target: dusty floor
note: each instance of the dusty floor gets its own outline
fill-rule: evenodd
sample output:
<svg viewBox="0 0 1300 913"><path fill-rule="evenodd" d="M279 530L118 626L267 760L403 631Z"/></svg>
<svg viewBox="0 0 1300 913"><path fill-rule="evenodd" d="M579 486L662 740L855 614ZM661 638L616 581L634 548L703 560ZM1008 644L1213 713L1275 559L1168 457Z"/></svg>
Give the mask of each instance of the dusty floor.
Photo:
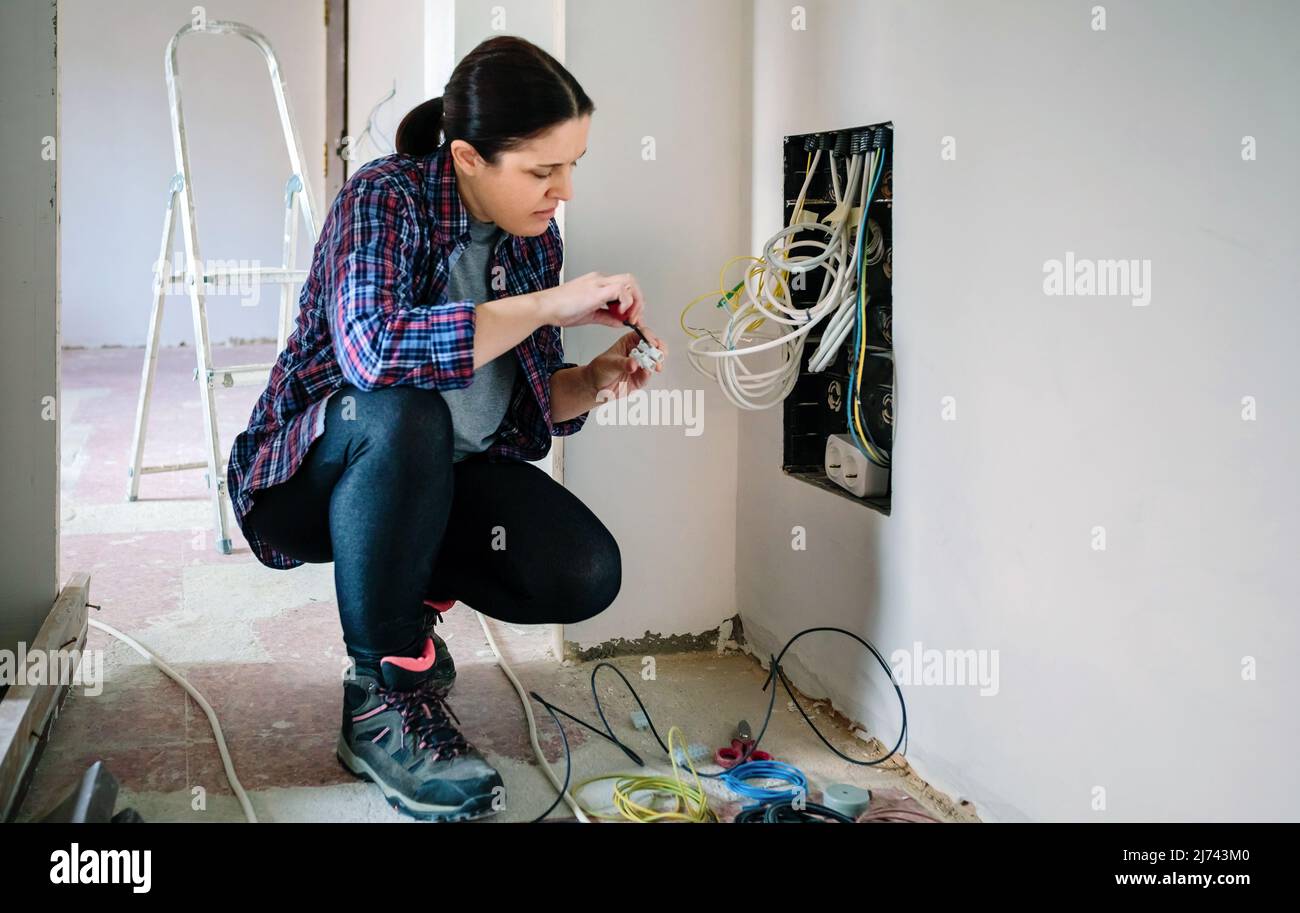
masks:
<svg viewBox="0 0 1300 913"><path fill-rule="evenodd" d="M63 524L61 578L80 570L91 573L92 616L125 631L159 653L204 693L220 719L239 777L262 821L407 821L385 804L376 787L356 780L335 758L345 654L333 596L332 565L307 565L283 572L259 564L233 524L234 555L217 553L203 471L149 475L142 480L140 501L127 502L127 462L143 349L65 350L61 403ZM63 796L89 764L101 757L122 786L119 808L131 805L148 821L242 821L204 714L180 688L123 645L92 629L87 646L104 650L104 691L95 697L75 687L56 722L18 818L39 819ZM450 701L466 734L502 773L508 792L507 810L487 821L528 821L550 805L555 793L532 755L521 705L493 658L471 608L459 603L440 627L460 670ZM639 657L614 660L634 682L661 731L679 725L692 741L715 746L728 742L738 718L759 725L767 704L760 665L746 653L703 653L658 656L656 681L642 682ZM762 748L806 771L814 788L840 781L908 794L925 810L944 820L971 820L972 810L933 793L901 764L869 769L847 764L825 750L781 693ZM162 352L145 457L147 465L200 459L202 420L190 347ZM585 721L599 722L590 698L590 664L561 666L548 652L546 630L492 623L495 636L525 686ZM612 772L639 772L616 747L573 723L567 724L577 780ZM669 767L649 734L635 732L628 721L635 704L612 674L602 673L602 699L616 732L662 773ZM243 428L260 386L217 391L223 447ZM815 719L841 751L866 759L865 746L823 711ZM270 345L214 350L217 365L271 361ZM545 750L562 777L563 755L558 734L546 711L534 704Z"/></svg>

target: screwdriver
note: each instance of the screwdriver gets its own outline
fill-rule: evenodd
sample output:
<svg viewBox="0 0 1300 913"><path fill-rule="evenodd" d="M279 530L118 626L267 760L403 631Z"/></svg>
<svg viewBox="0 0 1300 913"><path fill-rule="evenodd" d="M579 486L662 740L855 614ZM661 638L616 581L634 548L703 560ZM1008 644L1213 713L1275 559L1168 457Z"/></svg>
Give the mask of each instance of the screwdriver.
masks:
<svg viewBox="0 0 1300 913"><path fill-rule="evenodd" d="M642 340L644 342L649 346L653 347L653 343L647 338L638 326L628 321L623 321L624 325L632 328Z"/></svg>
<svg viewBox="0 0 1300 913"><path fill-rule="evenodd" d="M648 346L654 347L654 344L649 340L638 326L627 320L623 320L623 324L633 329L644 343ZM622 303L621 298L607 302L607 307L621 306Z"/></svg>

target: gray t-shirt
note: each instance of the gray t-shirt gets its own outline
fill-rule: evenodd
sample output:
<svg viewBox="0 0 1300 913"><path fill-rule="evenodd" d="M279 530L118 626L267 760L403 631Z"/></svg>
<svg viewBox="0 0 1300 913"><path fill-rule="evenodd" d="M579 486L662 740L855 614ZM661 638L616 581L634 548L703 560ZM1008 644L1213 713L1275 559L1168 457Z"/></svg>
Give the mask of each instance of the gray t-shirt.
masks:
<svg viewBox="0 0 1300 913"><path fill-rule="evenodd" d="M475 371L469 387L441 391L449 407L453 422L453 462L459 462L470 454L487 450L496 439L496 432L507 410L517 374L517 356L512 348ZM454 259L449 274L446 301L472 300L477 304L490 300L488 271L492 254L501 232L495 222L479 222L467 213L472 241ZM327 408L320 408L317 433L323 433Z"/></svg>
<svg viewBox="0 0 1300 913"><path fill-rule="evenodd" d="M460 461L470 454L487 450L496 439L496 433L508 407L517 374L517 357L512 347L490 362L477 369L469 386L441 391L451 411L454 431L454 461ZM493 251L502 231L494 222L481 222L468 215L472 242L451 261L446 301L472 300L477 304L491 300L489 268Z"/></svg>

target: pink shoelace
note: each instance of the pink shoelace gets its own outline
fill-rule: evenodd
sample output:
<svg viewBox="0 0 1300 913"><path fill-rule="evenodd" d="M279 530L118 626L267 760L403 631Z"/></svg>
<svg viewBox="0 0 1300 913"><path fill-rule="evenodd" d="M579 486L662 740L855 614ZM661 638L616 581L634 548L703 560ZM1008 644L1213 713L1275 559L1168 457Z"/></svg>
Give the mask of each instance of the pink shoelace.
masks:
<svg viewBox="0 0 1300 913"><path fill-rule="evenodd" d="M379 691L389 708L398 710L403 720L403 745L406 733L411 735L418 749L434 748L433 760L450 759L467 753L472 746L447 718L460 723L447 701L445 692L431 681L427 681L410 690L385 689L381 684Z"/></svg>

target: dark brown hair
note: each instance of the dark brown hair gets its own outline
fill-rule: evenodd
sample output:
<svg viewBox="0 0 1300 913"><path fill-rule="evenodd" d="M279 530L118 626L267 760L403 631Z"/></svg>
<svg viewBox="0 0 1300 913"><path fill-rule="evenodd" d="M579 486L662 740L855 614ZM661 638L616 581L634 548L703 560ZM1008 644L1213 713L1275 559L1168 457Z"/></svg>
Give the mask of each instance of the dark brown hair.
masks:
<svg viewBox="0 0 1300 913"><path fill-rule="evenodd" d="M425 102L406 113L396 132L396 151L415 157L425 156L458 138L471 144L488 163L495 163L499 154L516 148L559 123L595 112L595 106L574 77L554 58L539 47L517 36L498 36L483 41L457 64L441 96Z"/></svg>

